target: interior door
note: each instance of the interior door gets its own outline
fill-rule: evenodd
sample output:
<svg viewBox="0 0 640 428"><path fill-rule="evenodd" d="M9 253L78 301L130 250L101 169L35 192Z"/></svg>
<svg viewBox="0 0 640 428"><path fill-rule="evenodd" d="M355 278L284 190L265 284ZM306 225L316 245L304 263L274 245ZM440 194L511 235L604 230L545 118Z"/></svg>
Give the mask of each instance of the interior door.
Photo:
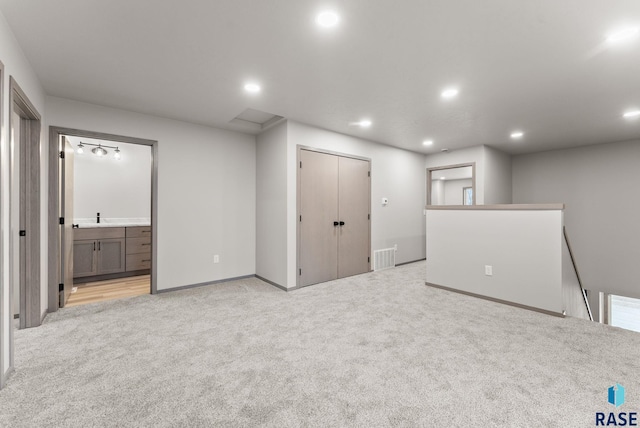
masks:
<svg viewBox="0 0 640 428"><path fill-rule="evenodd" d="M12 230L11 238L18 249L18 257L11 255L10 259L16 276L12 278L13 296L13 315L19 317L19 329L26 328L26 301L27 255L26 228L26 195L27 190L26 181L26 169L25 136L26 128L19 112L13 111L11 115L12 138L13 142L11 151L12 161L12 175L11 179L19 183L17 194L11 191L10 217L17 219L17 224L13 224L16 220L11 219L12 227L18 227Z"/></svg>
<svg viewBox="0 0 640 428"><path fill-rule="evenodd" d="M370 271L370 165L368 161L339 156L339 220L340 220L338 245L338 278L364 273Z"/></svg>
<svg viewBox="0 0 640 428"><path fill-rule="evenodd" d="M299 257L299 285L303 286L332 280L338 277L337 269L339 220L338 215L338 156L304 150L300 150L300 218L298 219L300 228Z"/></svg>
<svg viewBox="0 0 640 428"><path fill-rule="evenodd" d="M64 307L71 293L73 288L74 256L73 251L74 247L72 222L73 224L73 194L74 172L73 166L74 160L74 151L71 144L67 138L63 136L61 139L61 151L65 155L60 159L61 163L60 173L61 179L60 187L61 191L61 210L60 217L64 218L64 224L60 226L61 258L61 276L60 283L64 285L60 293L60 307Z"/></svg>

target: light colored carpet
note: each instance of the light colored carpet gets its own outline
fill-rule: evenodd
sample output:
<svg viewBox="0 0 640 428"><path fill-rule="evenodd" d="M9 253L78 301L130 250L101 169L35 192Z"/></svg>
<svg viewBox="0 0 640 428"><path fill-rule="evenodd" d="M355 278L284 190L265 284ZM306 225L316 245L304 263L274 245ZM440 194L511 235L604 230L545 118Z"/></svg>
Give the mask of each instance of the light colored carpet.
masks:
<svg viewBox="0 0 640 428"><path fill-rule="evenodd" d="M580 320L557 318L424 286L424 261L385 271L357 276L286 293L254 278L154 296L149 295L62 310L47 317L43 327L16 332L16 371L0 394L0 427L108 427L311 426L437 426L510 427L595 426L595 413L616 410L607 403L607 388L617 382L625 386L627 402L616 411L640 411L640 334Z"/></svg>

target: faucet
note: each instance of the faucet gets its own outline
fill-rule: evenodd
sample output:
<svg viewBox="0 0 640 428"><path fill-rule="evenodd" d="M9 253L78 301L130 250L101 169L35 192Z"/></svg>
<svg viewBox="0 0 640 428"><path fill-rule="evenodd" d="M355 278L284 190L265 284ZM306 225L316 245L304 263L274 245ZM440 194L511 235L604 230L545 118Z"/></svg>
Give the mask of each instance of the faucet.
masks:
<svg viewBox="0 0 640 428"><path fill-rule="evenodd" d="M98 211L97 216L97 222L99 225L100 221L100 214Z"/></svg>

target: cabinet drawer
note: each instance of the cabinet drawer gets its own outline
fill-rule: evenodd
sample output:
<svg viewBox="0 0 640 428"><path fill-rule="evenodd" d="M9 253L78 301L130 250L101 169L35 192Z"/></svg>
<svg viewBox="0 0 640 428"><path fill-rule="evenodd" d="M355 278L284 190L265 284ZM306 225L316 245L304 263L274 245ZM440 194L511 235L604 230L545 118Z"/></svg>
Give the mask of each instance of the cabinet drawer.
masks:
<svg viewBox="0 0 640 428"><path fill-rule="evenodd" d="M138 227L127 227L126 230L126 236L127 238L131 238L150 237L151 235L151 226L140 226Z"/></svg>
<svg viewBox="0 0 640 428"><path fill-rule="evenodd" d="M96 240L118 238L125 238L125 227L102 227L100 228L86 228L74 229L74 240Z"/></svg>
<svg viewBox="0 0 640 428"><path fill-rule="evenodd" d="M126 254L128 255L133 254L137 254L141 253L150 254L151 248L151 237L143 237L139 238L126 238Z"/></svg>
<svg viewBox="0 0 640 428"><path fill-rule="evenodd" d="M151 254L131 254L126 256L126 271L132 271L146 269L151 269Z"/></svg>

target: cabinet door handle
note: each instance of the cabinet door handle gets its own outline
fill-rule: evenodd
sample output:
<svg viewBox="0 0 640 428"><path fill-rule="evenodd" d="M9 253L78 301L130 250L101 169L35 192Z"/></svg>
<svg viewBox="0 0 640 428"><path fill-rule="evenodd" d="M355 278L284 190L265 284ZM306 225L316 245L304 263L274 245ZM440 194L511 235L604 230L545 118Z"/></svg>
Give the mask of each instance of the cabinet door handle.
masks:
<svg viewBox="0 0 640 428"><path fill-rule="evenodd" d="M152 244L149 243L144 243L140 245L144 246L148 246Z"/></svg>
<svg viewBox="0 0 640 428"><path fill-rule="evenodd" d="M151 262L150 258L149 260L142 260L142 262Z"/></svg>
<svg viewBox="0 0 640 428"><path fill-rule="evenodd" d="M334 221L333 224L334 228L335 227L339 225L339 222L338 221Z"/></svg>
<svg viewBox="0 0 640 428"><path fill-rule="evenodd" d="M98 251L101 251L101 241L98 241Z"/></svg>
<svg viewBox="0 0 640 428"><path fill-rule="evenodd" d="M151 231L149 230L142 230L141 233L151 233Z"/></svg>
<svg viewBox="0 0 640 428"><path fill-rule="evenodd" d="M344 226L345 224L345 222L344 221L340 221L339 224L340 226Z"/></svg>
<svg viewBox="0 0 640 428"><path fill-rule="evenodd" d="M93 245L93 251L96 251L96 243L94 240Z"/></svg>

